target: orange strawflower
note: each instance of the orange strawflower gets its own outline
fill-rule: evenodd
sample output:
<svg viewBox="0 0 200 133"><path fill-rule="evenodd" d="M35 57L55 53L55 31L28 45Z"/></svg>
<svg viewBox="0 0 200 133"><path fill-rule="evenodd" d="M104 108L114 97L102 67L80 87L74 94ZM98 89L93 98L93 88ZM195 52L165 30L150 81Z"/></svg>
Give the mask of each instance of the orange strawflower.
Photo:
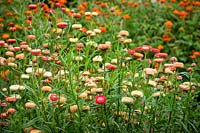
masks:
<svg viewBox="0 0 200 133"><path fill-rule="evenodd" d="M193 50L193 55L198 56L200 56L200 52L194 51Z"/></svg>
<svg viewBox="0 0 200 133"><path fill-rule="evenodd" d="M82 5L79 5L78 8L79 10L83 10L83 11L87 9Z"/></svg>
<svg viewBox="0 0 200 133"><path fill-rule="evenodd" d="M192 56L189 56L189 58L194 59L198 57L194 55L190 55Z"/></svg>
<svg viewBox="0 0 200 133"><path fill-rule="evenodd" d="M11 38L10 37L10 35L6 33L4 33L3 35L2 33L2 38L5 39Z"/></svg>
<svg viewBox="0 0 200 133"><path fill-rule="evenodd" d="M179 15L180 18L184 18L189 14L185 11L181 11L175 10L174 9L173 14Z"/></svg>
<svg viewBox="0 0 200 133"><path fill-rule="evenodd" d="M99 28L101 31L103 33L107 31L106 27L99 27Z"/></svg>
<svg viewBox="0 0 200 133"><path fill-rule="evenodd" d="M116 15L121 15L122 11L120 10L115 10L114 13Z"/></svg>
<svg viewBox="0 0 200 133"><path fill-rule="evenodd" d="M192 6L200 6L200 2L196 1L195 0L192 4L194 5Z"/></svg>
<svg viewBox="0 0 200 133"><path fill-rule="evenodd" d="M85 20L89 20L93 17L90 16L85 16Z"/></svg>
<svg viewBox="0 0 200 133"><path fill-rule="evenodd" d="M163 41L167 42L171 41L171 37L167 34L164 34L162 37Z"/></svg>
<svg viewBox="0 0 200 133"><path fill-rule="evenodd" d="M56 2L60 3L61 6L64 6L67 2L67 0L59 0Z"/></svg>
<svg viewBox="0 0 200 133"><path fill-rule="evenodd" d="M163 24L168 27L172 27L173 25L174 24L170 21L167 21Z"/></svg>
<svg viewBox="0 0 200 133"><path fill-rule="evenodd" d="M7 71L0 71L0 77L4 78L8 75L9 71L10 70L5 70Z"/></svg>
<svg viewBox="0 0 200 133"><path fill-rule="evenodd" d="M83 27L83 28L80 29L82 33L83 31L84 33L87 32L87 29Z"/></svg>
<svg viewBox="0 0 200 133"><path fill-rule="evenodd" d="M106 3L102 3L101 2L100 7L106 7Z"/></svg>
<svg viewBox="0 0 200 133"><path fill-rule="evenodd" d="M32 11L28 10L25 10L24 13L25 15L29 15L32 14Z"/></svg>
<svg viewBox="0 0 200 133"><path fill-rule="evenodd" d="M164 49L164 46L163 45L159 45L158 44L157 49L162 50Z"/></svg>
<svg viewBox="0 0 200 133"><path fill-rule="evenodd" d="M177 1L175 0L171 0L172 3L175 3Z"/></svg>
<svg viewBox="0 0 200 133"><path fill-rule="evenodd" d="M0 22L4 22L6 20L4 18L0 18Z"/></svg>
<svg viewBox="0 0 200 133"><path fill-rule="evenodd" d="M127 5L131 7L134 6L134 2L129 1L127 4Z"/></svg>
<svg viewBox="0 0 200 133"><path fill-rule="evenodd" d="M127 20L131 19L131 16L129 14L125 14L123 17L123 19Z"/></svg>
<svg viewBox="0 0 200 133"><path fill-rule="evenodd" d="M4 24L2 23L0 23L0 27L3 28L4 26Z"/></svg>

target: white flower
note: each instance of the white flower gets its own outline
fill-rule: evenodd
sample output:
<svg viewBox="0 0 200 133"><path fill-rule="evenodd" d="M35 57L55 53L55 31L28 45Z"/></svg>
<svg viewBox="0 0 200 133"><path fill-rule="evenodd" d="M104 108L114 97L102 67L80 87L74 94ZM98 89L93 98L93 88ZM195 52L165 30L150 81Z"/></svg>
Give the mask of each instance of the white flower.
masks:
<svg viewBox="0 0 200 133"><path fill-rule="evenodd" d="M22 74L21 77L23 79L29 79L31 77L27 74Z"/></svg>
<svg viewBox="0 0 200 133"><path fill-rule="evenodd" d="M42 75L45 77L52 77L52 72L48 71L47 71Z"/></svg>
<svg viewBox="0 0 200 133"><path fill-rule="evenodd" d="M26 73L31 74L29 73L34 73L34 68L33 67L30 67L26 68Z"/></svg>
<svg viewBox="0 0 200 133"><path fill-rule="evenodd" d="M95 12L90 13L93 15L91 16L98 16L98 14L99 13Z"/></svg>
<svg viewBox="0 0 200 133"><path fill-rule="evenodd" d="M12 85L8 88L12 91L16 91L19 90L20 86L21 85Z"/></svg>
<svg viewBox="0 0 200 133"><path fill-rule="evenodd" d="M96 56L92 59L93 61L94 62L102 62L103 60L101 56Z"/></svg>
<svg viewBox="0 0 200 133"><path fill-rule="evenodd" d="M93 31L98 34L102 32L101 31L100 29L94 29Z"/></svg>

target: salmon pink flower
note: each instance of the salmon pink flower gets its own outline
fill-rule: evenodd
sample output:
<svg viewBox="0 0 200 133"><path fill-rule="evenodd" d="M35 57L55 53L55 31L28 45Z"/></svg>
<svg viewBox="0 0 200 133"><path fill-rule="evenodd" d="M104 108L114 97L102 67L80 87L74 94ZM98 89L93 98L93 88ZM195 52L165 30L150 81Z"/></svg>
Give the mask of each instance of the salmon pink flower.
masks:
<svg viewBox="0 0 200 133"><path fill-rule="evenodd" d="M151 48L150 51L154 53L160 53L160 49L155 48Z"/></svg>
<svg viewBox="0 0 200 133"><path fill-rule="evenodd" d="M117 66L109 63L104 65L106 66L105 67L109 70L113 70L117 69Z"/></svg>
<svg viewBox="0 0 200 133"><path fill-rule="evenodd" d="M166 53L157 53L156 52L155 57L160 58L165 58L169 55Z"/></svg>
<svg viewBox="0 0 200 133"><path fill-rule="evenodd" d="M5 42L6 41L0 40L0 46L4 46Z"/></svg>
<svg viewBox="0 0 200 133"><path fill-rule="evenodd" d="M170 60L172 62L176 62L177 60L177 58L175 57L171 57Z"/></svg>
<svg viewBox="0 0 200 133"><path fill-rule="evenodd" d="M95 98L95 102L98 104L105 104L106 102L106 96L102 95L97 96Z"/></svg>
<svg viewBox="0 0 200 133"><path fill-rule="evenodd" d="M31 54L37 56L41 55L41 49L32 49L31 52Z"/></svg>

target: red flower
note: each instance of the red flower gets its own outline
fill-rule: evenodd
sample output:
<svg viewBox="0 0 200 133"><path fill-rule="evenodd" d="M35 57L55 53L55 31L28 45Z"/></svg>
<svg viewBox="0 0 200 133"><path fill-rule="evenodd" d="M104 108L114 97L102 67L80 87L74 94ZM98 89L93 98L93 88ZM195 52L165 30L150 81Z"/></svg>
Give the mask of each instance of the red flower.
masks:
<svg viewBox="0 0 200 133"><path fill-rule="evenodd" d="M16 39L8 39L8 43L13 43L17 42Z"/></svg>
<svg viewBox="0 0 200 133"><path fill-rule="evenodd" d="M53 94L55 93L51 94L50 93L49 99L52 101L57 101L58 99L58 98L57 94Z"/></svg>
<svg viewBox="0 0 200 133"><path fill-rule="evenodd" d="M163 41L167 42L171 41L171 37L167 34L165 34L162 36L163 40Z"/></svg>
<svg viewBox="0 0 200 133"><path fill-rule="evenodd" d="M106 102L106 96L102 95L97 96L95 98L95 102L98 104L105 104Z"/></svg>
<svg viewBox="0 0 200 133"><path fill-rule="evenodd" d="M63 28L62 29L68 26L68 23L64 22L61 22L57 24L58 29L59 28Z"/></svg>
<svg viewBox="0 0 200 133"><path fill-rule="evenodd" d="M129 48L128 53L132 55L135 53L135 50L131 49L130 50Z"/></svg>
<svg viewBox="0 0 200 133"><path fill-rule="evenodd" d="M36 9L37 7L37 5L35 4L31 4L27 6L31 9Z"/></svg>

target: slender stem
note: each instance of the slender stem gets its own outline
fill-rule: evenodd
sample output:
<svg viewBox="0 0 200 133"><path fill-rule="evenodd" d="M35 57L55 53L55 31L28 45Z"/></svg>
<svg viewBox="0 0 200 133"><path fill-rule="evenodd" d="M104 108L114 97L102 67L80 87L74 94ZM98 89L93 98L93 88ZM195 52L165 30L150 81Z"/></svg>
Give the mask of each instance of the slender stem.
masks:
<svg viewBox="0 0 200 133"><path fill-rule="evenodd" d="M106 104L104 104L104 111L106 120L106 124L107 132L110 132L110 129L107 116L106 108Z"/></svg>

